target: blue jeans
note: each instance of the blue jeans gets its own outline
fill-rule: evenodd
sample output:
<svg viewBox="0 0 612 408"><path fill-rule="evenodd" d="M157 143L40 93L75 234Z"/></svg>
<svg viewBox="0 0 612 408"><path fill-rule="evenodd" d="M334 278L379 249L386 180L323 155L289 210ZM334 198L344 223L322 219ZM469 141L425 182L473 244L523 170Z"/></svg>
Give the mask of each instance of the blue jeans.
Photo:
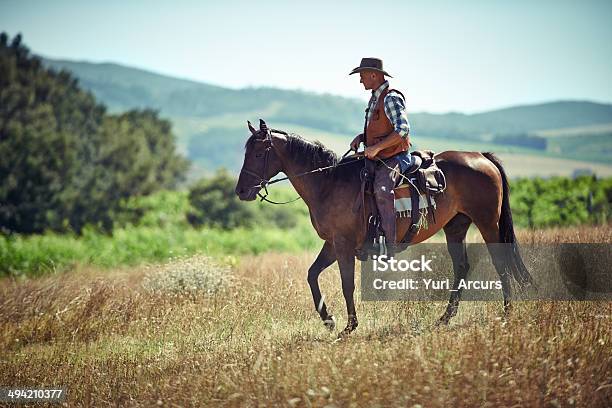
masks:
<svg viewBox="0 0 612 408"><path fill-rule="evenodd" d="M410 167L411 163L411 157L410 153L408 151L397 154L396 156L392 156L397 159L399 163L400 167L400 172L403 173Z"/></svg>

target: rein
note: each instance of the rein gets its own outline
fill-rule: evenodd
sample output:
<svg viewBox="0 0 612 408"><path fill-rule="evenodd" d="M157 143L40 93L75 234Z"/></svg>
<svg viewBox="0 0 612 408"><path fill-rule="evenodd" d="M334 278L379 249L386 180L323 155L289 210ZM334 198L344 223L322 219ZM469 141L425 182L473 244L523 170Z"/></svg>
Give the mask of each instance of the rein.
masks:
<svg viewBox="0 0 612 408"><path fill-rule="evenodd" d="M381 163L388 169L398 174L400 178L404 180L418 191L420 191L413 182L412 180L402 173L396 169L391 167L385 163L385 161L379 158L376 158L377 161Z"/></svg>
<svg viewBox="0 0 612 408"><path fill-rule="evenodd" d="M287 176L277 179L271 180L265 178L267 172L269 155L270 151L273 147L271 135L272 132L287 135L287 133L283 131L272 129L266 129L267 131L265 140L270 144L265 150L264 163L264 170L263 177L256 173L244 168L240 171L255 177L257 177L261 182L257 185L250 187L250 189L263 189L266 195L262 195L260 191L256 194L260 197L260 201L265 201L272 204L280 205L292 203L302 198L299 196L289 201L281 202L273 201L267 198L269 194L267 187L270 185L287 180L291 177ZM336 164L318 168L294 175L293 177L297 178L342 166L364 158L364 155L356 153L352 158L356 160L351 160L344 163ZM349 149L341 158L342 161L353 149Z"/></svg>

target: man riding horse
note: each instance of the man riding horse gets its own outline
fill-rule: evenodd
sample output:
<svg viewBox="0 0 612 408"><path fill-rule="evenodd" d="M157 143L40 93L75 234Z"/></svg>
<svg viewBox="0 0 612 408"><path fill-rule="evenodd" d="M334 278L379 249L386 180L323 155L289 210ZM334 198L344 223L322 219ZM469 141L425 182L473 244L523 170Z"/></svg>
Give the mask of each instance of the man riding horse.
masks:
<svg viewBox="0 0 612 408"><path fill-rule="evenodd" d="M386 252L388 257L394 256L397 248L396 227L396 214L394 204L394 188L401 173L410 162L408 150L411 145L409 134L410 128L406 112L404 95L400 91L390 88L385 76L393 77L384 70L382 60L375 58L363 58L359 66L353 69L349 75L360 73L360 81L366 90L372 90L372 95L366 110L364 132L356 136L350 144L352 150L357 151L359 146L362 141L366 146L364 154L368 159L368 167L374 175L373 186L376 203L380 217L380 223L385 236ZM386 166L375 160L381 158Z"/></svg>
<svg viewBox="0 0 612 408"><path fill-rule="evenodd" d="M366 145L366 163L379 166L375 169L375 196L382 218L382 228L393 252L399 234L409 245L421 243L443 229L452 261L454 278L446 310L439 321L446 325L457 312L462 292L460 284L467 276L470 268L466 246L466 235L472 223L478 228L487 246L502 286L504 311L509 312L511 304L511 277L522 287L534 282L521 258L515 234L510 206L508 178L500 161L493 153L447 151L436 154L433 159L445 178L447 188L436 197L436 214L425 228L414 229L413 216L410 220L395 215L393 190L404 160L408 161L407 150L410 145L404 99L399 91L389 91L381 61L367 58L352 72L359 72L365 88L374 91L367 111L364 134L357 137L351 144L354 149L363 141ZM252 201L264 190L267 195L267 187L283 179L271 180L282 171L307 205L313 227L324 242L318 255L308 270L307 278L315 308L325 325L332 330L335 326L335 319L328 309L318 283L320 273L334 263L338 263L348 322L338 337L343 337L354 331L358 325L354 296L355 284L355 259L367 238L371 222L355 212L356 197L362 196L365 184L361 178L363 166L361 156L342 160L336 154L319 143L310 142L294 134L269 128L262 119L258 130L248 122L250 134L245 144L244 160L235 191L241 200ZM363 211L371 211L372 204L364 202Z"/></svg>

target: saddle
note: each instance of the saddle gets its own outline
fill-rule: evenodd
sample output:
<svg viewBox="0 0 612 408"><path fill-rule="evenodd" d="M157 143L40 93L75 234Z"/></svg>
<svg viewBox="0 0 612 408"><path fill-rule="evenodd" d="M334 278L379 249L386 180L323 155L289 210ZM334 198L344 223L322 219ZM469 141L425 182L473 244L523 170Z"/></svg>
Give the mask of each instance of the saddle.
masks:
<svg viewBox="0 0 612 408"><path fill-rule="evenodd" d="M406 178L415 183L415 187L423 194L433 196L437 195L446 189L446 180L444 174L437 165L434 157L435 153L430 150L421 150L411 152L411 161L410 165L403 173L404 177L400 177L396 188L401 188L402 185L409 184Z"/></svg>
<svg viewBox="0 0 612 408"><path fill-rule="evenodd" d="M432 150L411 151L411 161L409 167L403 172L394 189L396 203L396 213L398 217L411 217L411 224L407 233L402 239L398 240L398 244L408 244L418 232L421 225L422 211L427 211L435 224L435 197L442 193L446 188L446 180L444 174L436 164L435 154ZM382 233L373 191L373 173L365 165L360 174L361 182L361 190L353 208L353 212L358 212L360 208L364 210L364 217L368 222L368 229L366 240L376 242ZM369 195L371 215L366 213L365 199Z"/></svg>
<svg viewBox="0 0 612 408"><path fill-rule="evenodd" d="M411 206L410 211L398 211L399 215L405 214L411 218L411 224L406 234L400 241L400 243L409 243L419 230L421 223L422 209L426 208L427 214L431 214L432 221L435 223L435 211L436 207L434 198L446 189L446 179L444 174L437 165L434 157L435 153L431 149L411 152L411 164L403 173L399 179L394 191L396 197L396 201L404 199L410 198ZM396 205L396 209L401 209L401 206Z"/></svg>

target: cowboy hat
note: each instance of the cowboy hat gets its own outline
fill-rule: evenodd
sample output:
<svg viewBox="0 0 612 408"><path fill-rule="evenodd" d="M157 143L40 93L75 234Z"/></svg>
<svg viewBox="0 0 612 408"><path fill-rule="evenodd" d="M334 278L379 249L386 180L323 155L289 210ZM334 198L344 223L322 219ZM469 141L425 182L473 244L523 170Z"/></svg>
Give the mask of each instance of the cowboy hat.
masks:
<svg viewBox="0 0 612 408"><path fill-rule="evenodd" d="M362 58L360 65L352 70L349 75L360 72L366 70L372 70L382 72L386 76L393 77L383 69L383 63L381 59L375 58Z"/></svg>

